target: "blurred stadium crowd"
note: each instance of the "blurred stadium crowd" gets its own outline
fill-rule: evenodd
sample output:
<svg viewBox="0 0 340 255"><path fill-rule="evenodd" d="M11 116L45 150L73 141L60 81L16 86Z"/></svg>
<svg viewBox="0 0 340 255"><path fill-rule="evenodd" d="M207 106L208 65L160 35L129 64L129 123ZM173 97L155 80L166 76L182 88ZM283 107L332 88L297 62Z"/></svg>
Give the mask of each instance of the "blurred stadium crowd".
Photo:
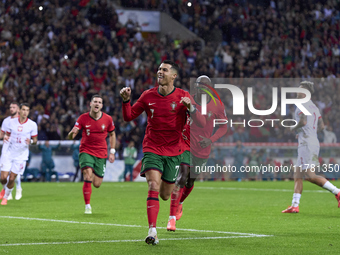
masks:
<svg viewBox="0 0 340 255"><path fill-rule="evenodd" d="M303 1L281 0L255 3L240 0L230 1L226 4L221 1L192 1L192 5L188 6L188 1L120 1L123 6L164 11L205 40L204 48L198 41L182 41L170 34L161 39L152 34L141 34L140 24L134 24L131 20L126 24L120 24L115 8L105 0L95 1L84 0L76 1L38 1L8 0L0 2L0 89L1 93L0 108L1 119L8 115L8 106L11 101L26 102L31 104L31 118L39 124L39 140L57 140L64 139L80 114L89 110L88 102L93 94L101 94L104 99L104 111L112 116L116 126L117 148L121 153L131 139L139 150L143 138L146 121L146 114L141 115L137 121L127 123L123 121L119 91L124 86L131 86L134 102L143 91L155 85L157 68L163 59L175 60L181 67L180 76L175 85L189 90L189 78L204 74L217 78L323 78L321 83L315 84L316 90L313 99L319 107L329 131L340 141L340 85L335 78L340 78L340 2L335 0L331 1L319 1L315 0ZM229 128L228 135L220 141L265 142L295 141L295 135L289 131L275 130L258 130L247 128ZM271 105L271 98L267 99L268 87L259 85L254 101L259 109L268 109ZM231 116L231 105L226 105L228 115ZM320 136L321 141L328 137L326 133Z"/></svg>

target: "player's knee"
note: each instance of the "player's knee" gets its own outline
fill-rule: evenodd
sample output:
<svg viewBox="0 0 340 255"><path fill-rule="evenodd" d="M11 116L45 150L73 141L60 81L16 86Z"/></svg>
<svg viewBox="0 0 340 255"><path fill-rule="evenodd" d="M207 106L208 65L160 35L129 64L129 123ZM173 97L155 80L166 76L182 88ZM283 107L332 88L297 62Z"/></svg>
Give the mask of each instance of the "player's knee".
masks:
<svg viewBox="0 0 340 255"><path fill-rule="evenodd" d="M102 184L94 183L93 182L93 186L96 188L99 188L101 185Z"/></svg>
<svg viewBox="0 0 340 255"><path fill-rule="evenodd" d="M157 181L149 180L148 183L149 190L158 191L159 191L160 185Z"/></svg>
<svg viewBox="0 0 340 255"><path fill-rule="evenodd" d="M170 194L163 194L161 191L160 195L161 199L165 201L166 201L170 198Z"/></svg>

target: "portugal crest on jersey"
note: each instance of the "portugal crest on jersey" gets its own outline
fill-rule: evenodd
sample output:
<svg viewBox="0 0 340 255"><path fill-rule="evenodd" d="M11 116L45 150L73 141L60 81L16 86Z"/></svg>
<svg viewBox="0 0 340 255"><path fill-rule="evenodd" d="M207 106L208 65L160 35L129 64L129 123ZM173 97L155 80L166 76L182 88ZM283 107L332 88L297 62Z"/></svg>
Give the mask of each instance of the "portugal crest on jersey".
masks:
<svg viewBox="0 0 340 255"><path fill-rule="evenodd" d="M214 114L210 111L207 113L208 119L210 119L210 117Z"/></svg>
<svg viewBox="0 0 340 255"><path fill-rule="evenodd" d="M104 124L100 127L102 127L102 132L104 132L106 126Z"/></svg>
<svg viewBox="0 0 340 255"><path fill-rule="evenodd" d="M172 102L170 105L172 109L170 112L175 112L175 109L177 105L176 102Z"/></svg>

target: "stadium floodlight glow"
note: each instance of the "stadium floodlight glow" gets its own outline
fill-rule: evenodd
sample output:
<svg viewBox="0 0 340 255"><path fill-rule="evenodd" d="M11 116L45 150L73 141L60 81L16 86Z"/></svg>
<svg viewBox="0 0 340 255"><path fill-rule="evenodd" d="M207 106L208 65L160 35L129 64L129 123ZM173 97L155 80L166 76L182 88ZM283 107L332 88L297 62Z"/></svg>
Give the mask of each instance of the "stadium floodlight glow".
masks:
<svg viewBox="0 0 340 255"><path fill-rule="evenodd" d="M189 1L187 4L188 7L191 7L192 5L191 1L190 3Z"/></svg>
<svg viewBox="0 0 340 255"><path fill-rule="evenodd" d="M68 59L68 55L64 55L64 58L67 59Z"/></svg>
<svg viewBox="0 0 340 255"><path fill-rule="evenodd" d="M39 6L39 10L42 11L43 10L43 6Z"/></svg>

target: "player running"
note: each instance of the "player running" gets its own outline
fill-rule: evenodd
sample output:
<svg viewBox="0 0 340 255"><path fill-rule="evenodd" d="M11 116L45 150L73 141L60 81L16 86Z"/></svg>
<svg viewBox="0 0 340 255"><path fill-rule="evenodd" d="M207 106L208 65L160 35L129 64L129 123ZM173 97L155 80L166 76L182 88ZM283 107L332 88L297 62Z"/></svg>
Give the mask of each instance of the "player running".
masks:
<svg viewBox="0 0 340 255"><path fill-rule="evenodd" d="M144 241L148 244L158 244L156 225L157 218L159 210L159 195L164 200L168 200L173 189L178 174L182 150L182 132L186 119L186 112L188 108L192 115L193 119L200 122L203 127L204 119L202 115L196 111L195 107L191 105L189 93L181 89L174 87L174 81L178 75L179 69L177 64L166 59L159 67L157 74L159 86L145 91L143 93L134 105L131 107L130 102L131 88L124 88L119 92L123 100L123 116L125 121L130 121L138 117L141 113L145 111L148 117L148 122L145 135L143 142L143 148L144 156L142 160L141 176L146 177L148 185L147 210L149 229L148 235Z"/></svg>
<svg viewBox="0 0 340 255"><path fill-rule="evenodd" d="M5 134L5 131L11 119L18 118L19 114L19 103L13 101L10 105L9 110L11 115L4 119L2 123L0 135L0 139L4 139L3 138ZM15 198L16 200L20 200L22 196L21 179L20 173L15 180L16 184L16 194ZM3 143L3 145L1 153L1 157L5 157L6 157L6 153L8 148L8 143ZM12 193L8 196L8 200L13 200ZM4 195L5 189L5 185L3 185L3 187L2 191ZM1 158L0 159L0 167L1 165Z"/></svg>
<svg viewBox="0 0 340 255"><path fill-rule="evenodd" d="M292 205L281 212L284 213L298 213L300 200L303 188L303 177L305 176L308 181L328 190L334 194L338 202L338 206L340 209L340 190L323 177L315 174L315 167L319 165L318 157L320 146L317 136L317 132L324 130L324 123L319 110L311 100L303 105L312 115L305 115L298 107L295 111L295 119L298 123L292 130L296 130L298 138L298 157L294 175L294 191ZM300 82L300 88L304 88L309 90L311 94L314 92L314 83L307 81ZM297 93L297 98L304 98L307 96L303 93Z"/></svg>
<svg viewBox="0 0 340 255"><path fill-rule="evenodd" d="M109 134L109 141L111 147L109 157L109 162L113 163L115 159L115 148L116 136L114 131L115 127L111 116L101 111L103 104L103 98L99 95L93 95L90 104L90 112L82 114L75 123L75 125L68 135L68 139L73 139L79 132L82 128L82 137L79 152L79 164L84 176L83 193L85 204L85 214L92 214L92 209L90 203L92 188L92 182L94 187L99 188L102 183L106 167L106 161L108 152L106 140L108 132Z"/></svg>
<svg viewBox="0 0 340 255"><path fill-rule="evenodd" d="M1 205L6 205L9 197L13 189L15 178L20 174L21 176L24 172L29 153L29 145L37 143L38 128L36 123L28 118L30 108L28 104L25 103L20 105L19 113L19 117L10 119L4 130L6 132L4 138L4 143L8 143L8 147L4 155L2 155L1 164L1 182L4 187L3 191L0 193ZM8 175L9 179L7 180Z"/></svg>
<svg viewBox="0 0 340 255"><path fill-rule="evenodd" d="M194 187L194 182L200 173L200 170L196 169L196 167L203 167L207 163L211 150L211 144L227 133L227 125L220 125L214 135L213 132L214 128L213 123L214 119L227 119L224 104L219 102L215 103L215 101L210 98L207 104L206 126L200 127L194 122L188 120L184 130L183 135L185 143L185 150L182 156L181 167L181 171L176 181L176 186L171 196L170 213L167 228L168 231L176 231L176 220L180 219L182 215L182 205L184 201L190 194ZM194 101L197 105L197 108L200 112L201 108L200 103L202 94L205 93L201 88L206 89L211 85L211 79L207 76L203 75L198 77L195 83L197 90L194 96Z"/></svg>

